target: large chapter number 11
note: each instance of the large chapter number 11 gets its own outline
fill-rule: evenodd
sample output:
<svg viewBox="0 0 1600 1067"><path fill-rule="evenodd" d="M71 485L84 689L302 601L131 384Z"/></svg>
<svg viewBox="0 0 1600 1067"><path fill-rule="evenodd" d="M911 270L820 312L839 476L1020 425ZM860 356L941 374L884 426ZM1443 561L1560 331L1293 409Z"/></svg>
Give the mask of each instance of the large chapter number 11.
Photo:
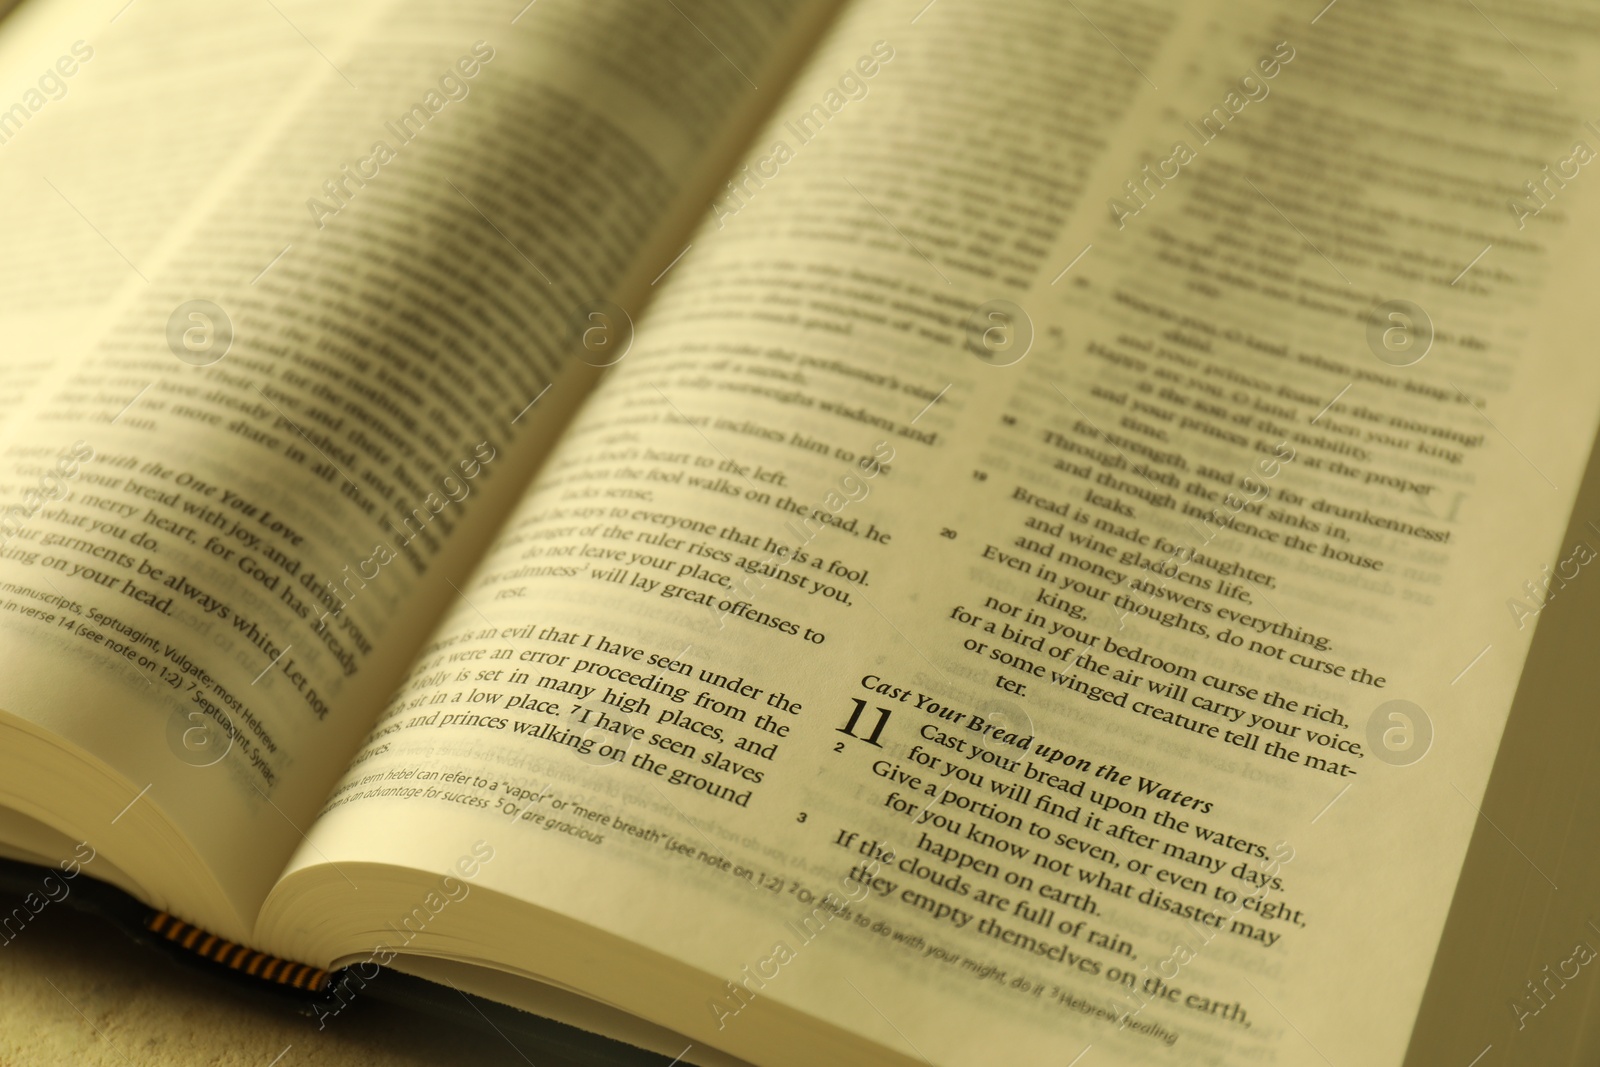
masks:
<svg viewBox="0 0 1600 1067"><path fill-rule="evenodd" d="M870 734L863 736L855 732L867 707L863 699L853 698L854 708L846 724L837 731L877 747L882 748L878 740L890 718L893 710L880 707L873 708L878 714L876 723L872 725ZM837 741L833 751L837 753L845 751L845 742Z"/></svg>

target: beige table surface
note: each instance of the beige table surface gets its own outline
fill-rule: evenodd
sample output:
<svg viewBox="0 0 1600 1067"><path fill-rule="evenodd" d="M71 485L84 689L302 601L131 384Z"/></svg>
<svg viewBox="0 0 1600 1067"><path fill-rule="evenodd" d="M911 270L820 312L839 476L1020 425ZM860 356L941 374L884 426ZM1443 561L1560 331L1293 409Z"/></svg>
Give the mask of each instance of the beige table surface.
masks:
<svg viewBox="0 0 1600 1067"><path fill-rule="evenodd" d="M207 1067L440 1067L444 1065L561 1067L548 1056L523 1052L498 1035L459 1028L372 1000L357 1000L319 1032L316 1020L207 977L130 941L115 926L59 907L47 911L9 943L0 944L0 1067L138 1067L203 1065Z"/></svg>

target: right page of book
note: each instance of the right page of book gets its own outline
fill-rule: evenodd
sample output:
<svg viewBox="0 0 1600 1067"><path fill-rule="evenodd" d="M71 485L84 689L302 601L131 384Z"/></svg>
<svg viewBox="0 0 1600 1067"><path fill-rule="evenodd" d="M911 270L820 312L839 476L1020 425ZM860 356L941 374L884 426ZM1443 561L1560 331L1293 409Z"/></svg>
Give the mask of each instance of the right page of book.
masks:
<svg viewBox="0 0 1600 1067"><path fill-rule="evenodd" d="M1152 3L935 3L857 3L819 51L643 320L633 349L581 415L321 818L297 865L360 859L445 870L475 832L497 842L481 883L684 961L705 978L664 999L615 997L700 1041L769 1063L805 1062L806 1050L764 1048L744 1032L765 1004L782 1003L917 1059L943 1064L1399 1064L1541 604L1581 576L1594 552L1559 541L1600 409L1587 285L1595 279L1592 70L1600 20L1570 4L1512 13L1466 4L1201 7ZM498 962L575 981L574 963L533 953ZM1561 873L1507 843L1505 863L1539 865L1555 894ZM373 833L404 821L404 843Z"/></svg>

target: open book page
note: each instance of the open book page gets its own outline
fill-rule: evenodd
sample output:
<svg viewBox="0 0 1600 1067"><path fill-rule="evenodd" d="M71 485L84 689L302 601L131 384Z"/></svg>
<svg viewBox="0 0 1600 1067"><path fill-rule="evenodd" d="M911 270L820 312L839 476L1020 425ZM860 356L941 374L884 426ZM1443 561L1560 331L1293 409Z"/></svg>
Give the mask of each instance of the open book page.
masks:
<svg viewBox="0 0 1600 1067"><path fill-rule="evenodd" d="M1279 15L1271 30L1299 53L1266 94L1253 82L1163 111L1170 137L1149 137L1113 188L1112 223L1068 235L1059 251L1111 253L1072 290L1072 303L1116 310L1081 341L1098 380L1087 387L1059 380L1073 423L1037 451L1058 470L1064 461L1101 506L1133 506L1116 523L1115 558L1069 550L1102 566L1178 562L1113 606L1145 624L1139 640L1115 634L1123 656L1142 646L1173 661L1142 686L1179 685L1186 730L1207 731L1204 700L1239 706L1242 722L1212 721L1224 740L1250 747L1234 774L1250 779L1254 763L1279 768L1283 799L1245 822L1250 840L1292 849L1294 858L1216 931L1179 938L1149 966L1182 975L1156 988L1184 1009L1209 956L1235 931L1284 948L1281 967L1270 951L1235 1001L1254 1032L1270 1031L1282 1062L1400 1062L1542 602L1580 574L1592 550L1561 537L1595 429L1595 374L1582 354L1595 323L1585 292L1600 269L1591 240L1595 201L1578 177L1600 144L1590 121L1597 22L1586 10L1553 7L1549 32L1460 18L1445 4L1382 25L1394 48L1431 50L1400 84L1387 83L1375 12L1335 10L1313 25ZM1528 911L1539 914L1562 877L1556 851L1529 854L1502 836L1497 860L1529 878ZM1269 456L1287 441L1297 456L1279 466L1220 467L1233 448L1181 448L1188 465L1152 455L1198 434ZM1232 20L1209 43L1249 71L1255 32ZM1152 505L1181 517L1180 532L1144 545ZM1140 1022L1195 1019L1162 1006L1140 982ZM1206 682L1223 640L1246 654ZM1229 680L1254 686L1253 702L1229 699ZM1019 418L1052 410L1017 398ZM1427 150L1397 148L1414 135ZM1169 637L1143 640L1158 623Z"/></svg>
<svg viewBox="0 0 1600 1067"><path fill-rule="evenodd" d="M323 63L305 42L333 40L370 15L378 1L333 5L294 0L259 9L188 3L132 7L119 0L67 0L27 4L6 15L0 35L0 66L14 75L4 88L5 121L0 121L0 187L8 203L33 206L8 217L6 255L0 263L0 314L5 336L0 358L0 420L22 411L22 399L44 370L91 338L119 289L140 279L130 265L148 266L164 234L178 227L225 161L246 153L259 126L284 103L284 91ZM222 85L228 107L218 107L216 93L175 90ZM185 34L207 42L205 48L185 48Z"/></svg>
<svg viewBox="0 0 1600 1067"><path fill-rule="evenodd" d="M246 938L255 909L452 590L448 577L462 574L583 388L577 341L584 306L612 298L655 263L687 196L698 210L704 173L757 101L752 82L781 67L827 5L681 5L641 14L628 5L545 4L523 14L491 5L390 4L307 49L302 69L235 154L223 157L177 234L142 260L104 336L37 389L26 418L10 424L4 496L22 502L0 578L7 590L4 706L13 732L66 738L101 762L99 780L80 797L84 826L152 895L233 938ZM186 838L207 868L161 884L161 856L121 856L117 845L145 832ZM24 778L7 778L5 802L36 816L69 807ZM699 25L715 21L722 34L709 43ZM212 96L229 92L227 79L210 78Z"/></svg>
<svg viewBox="0 0 1600 1067"><path fill-rule="evenodd" d="M303 920L294 892L330 875L321 857L447 870L477 837L497 845L477 884L596 927L593 954L576 959L505 934L467 949L468 903L418 930L349 930L338 951L408 946L547 973L764 1064L827 1058L764 1037L802 1032L791 1011L823 1019L807 1033L834 1052L844 1031L933 1063L993 1063L999 1033L1011 1062L1066 1063L1092 1043L1096 1063L1399 1063L1537 609L1525 586L1570 554L1558 541L1600 398L1578 340L1595 324L1579 294L1597 265L1569 219L1594 215L1578 168L1597 142L1580 120L1594 27L1580 12L1518 27L1527 63L1486 20L1433 6L1399 14L1342 3L1323 16L1083 4L1081 12L943 2L923 11L857 4L819 53L644 322L635 349L586 408L342 784L265 915L275 935ZM605 968L612 935L687 963L695 977L644 988ZM1379 37L1414 59L1400 78Z"/></svg>
<svg viewBox="0 0 1600 1067"><path fill-rule="evenodd" d="M798 877L819 896L862 857L825 847L840 826L898 826L870 772L876 745L834 755L865 672L920 679L950 708L959 698L885 623L877 607L908 603L921 572L886 573L939 534L911 517L916 487L889 501L896 470L923 462L923 487L936 486L952 420L932 415L950 377L990 371L966 354L963 321L981 299L1018 292L1050 272L1049 245L1074 210L1101 147L1140 99L1140 75L1084 21L1062 22L1051 5L1023 5L1003 13L956 4L915 15L874 4L852 6L709 213L694 247L668 277L634 348L569 435L436 642L315 831L307 862L329 857L361 885L360 859L447 870L479 835L499 846L490 884L560 908L581 896L592 903L574 913L719 974L734 975L800 902L786 895ZM261 936L296 953L324 952L330 907L310 921L292 906L292 884L265 916ZM493 938L522 967L598 990L600 953L510 949L517 923ZM1175 39L1172 11L1148 5L1107 17L1139 64ZM682 1019L655 1010L655 1021L717 1034L713 988L659 982L654 995L684 997ZM819 971L795 1000L851 1029L873 1030L873 1009L859 1000L836 1015L838 984ZM604 806L605 825L564 817L559 844L532 801L551 782L561 805ZM759 870L764 891L697 866L696 853ZM633 898L642 877L670 903L676 929ZM706 912L707 893L732 885L750 898ZM744 1053L755 1030L710 1039ZM772 556L779 544L801 549L803 566ZM909 958L891 954L871 966L901 973ZM993 77L993 47L1003 46L1007 77ZM943 402L971 404L966 381ZM339 950L372 950L364 933ZM617 715L637 738L610 733ZM839 530L808 516L819 508Z"/></svg>

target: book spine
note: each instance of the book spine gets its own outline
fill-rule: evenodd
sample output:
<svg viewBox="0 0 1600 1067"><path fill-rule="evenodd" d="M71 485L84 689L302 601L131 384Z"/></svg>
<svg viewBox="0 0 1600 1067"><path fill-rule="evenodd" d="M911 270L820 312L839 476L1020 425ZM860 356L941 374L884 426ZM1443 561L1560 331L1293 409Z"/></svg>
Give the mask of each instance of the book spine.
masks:
<svg viewBox="0 0 1600 1067"><path fill-rule="evenodd" d="M155 912L146 922L146 928L180 948L249 976L273 983L311 992L321 992L327 987L330 974L326 970L261 953L217 936L164 912Z"/></svg>

